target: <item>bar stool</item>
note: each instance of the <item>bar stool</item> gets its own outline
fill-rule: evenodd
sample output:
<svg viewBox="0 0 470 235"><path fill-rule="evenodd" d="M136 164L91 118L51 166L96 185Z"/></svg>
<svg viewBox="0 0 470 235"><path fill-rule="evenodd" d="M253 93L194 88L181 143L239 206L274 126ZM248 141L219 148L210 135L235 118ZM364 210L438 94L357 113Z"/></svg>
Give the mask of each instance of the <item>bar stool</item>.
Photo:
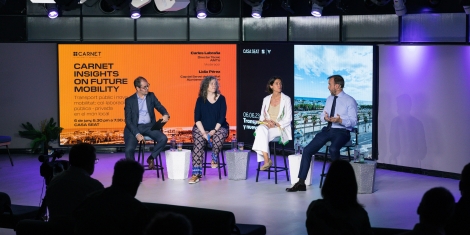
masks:
<svg viewBox="0 0 470 235"><path fill-rule="evenodd" d="M279 172L286 171L286 177L288 182L289 180L288 168L287 163L287 157L285 153L284 145L281 144L282 148L282 155L284 162L284 167L278 166L277 163L276 147L276 143L280 141L280 137L276 137L276 138L272 140L269 144L273 143L273 151L274 159L273 157L274 162L273 166L272 166L267 170L268 174L268 179L270 179L270 176L271 172L274 172L275 178L275 184L277 184L277 173ZM261 162L258 162L257 174L256 178L256 182L258 182L259 175L261 166Z"/></svg>
<svg viewBox="0 0 470 235"><path fill-rule="evenodd" d="M221 170L219 169L223 168L224 172L224 176L227 176L226 169L226 165L223 150L223 146L221 150L217 155L217 167L219 176L219 180L221 180ZM205 152L204 157L204 161L202 165L202 166L204 170L203 174L205 177L206 173L206 168L211 168L211 162L207 162L207 154L210 147L207 145L206 144L204 151ZM222 155L222 159L220 159L220 154ZM219 161L222 160L222 163ZM213 159L211 158L210 158L211 160Z"/></svg>
<svg viewBox="0 0 470 235"><path fill-rule="evenodd" d="M148 165L144 165L144 160L145 142L148 141L153 141L155 148L156 142L156 141L152 139L152 138L148 136L144 136L144 140L139 143L138 158L137 162L141 162L141 165L145 167L148 167ZM163 166L161 157L161 153L160 152L155 160L155 165L157 173L157 178L160 178L160 176L159 170L161 173L163 182L165 179L164 180ZM150 170L152 169L147 168L146 170ZM142 153L142 157L141 159L141 155Z"/></svg>
<svg viewBox="0 0 470 235"><path fill-rule="evenodd" d="M355 133L355 139L354 143L353 140L348 141L343 147L345 147L347 148L348 160L350 163L352 160L352 158L350 154L350 148L355 146L357 144L358 136L358 130L357 128L353 128L350 132L351 133ZM331 141L329 141L325 144L326 148L323 164L320 183L319 186L320 189L322 186L323 180L326 175L325 170L325 166L328 158L329 148L331 145Z"/></svg>

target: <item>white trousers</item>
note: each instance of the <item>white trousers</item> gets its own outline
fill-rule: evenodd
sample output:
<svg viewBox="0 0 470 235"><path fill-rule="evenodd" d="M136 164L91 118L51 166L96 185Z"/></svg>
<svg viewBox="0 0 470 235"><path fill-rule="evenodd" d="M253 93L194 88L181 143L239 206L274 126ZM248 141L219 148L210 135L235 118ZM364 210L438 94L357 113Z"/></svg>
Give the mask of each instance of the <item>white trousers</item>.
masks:
<svg viewBox="0 0 470 235"><path fill-rule="evenodd" d="M256 130L256 134L252 149L254 151L257 153L257 161L260 162L264 161L263 153L261 152L266 152L270 157L269 142L278 137L281 135L280 130L279 128L269 128L265 125L259 125Z"/></svg>

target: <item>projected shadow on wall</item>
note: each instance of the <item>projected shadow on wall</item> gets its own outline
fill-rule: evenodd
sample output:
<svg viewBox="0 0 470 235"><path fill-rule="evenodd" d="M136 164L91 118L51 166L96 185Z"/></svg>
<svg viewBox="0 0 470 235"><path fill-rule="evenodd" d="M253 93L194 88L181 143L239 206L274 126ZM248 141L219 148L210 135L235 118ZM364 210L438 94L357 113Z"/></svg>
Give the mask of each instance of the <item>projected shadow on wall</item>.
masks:
<svg viewBox="0 0 470 235"><path fill-rule="evenodd" d="M411 115L412 106L413 106L411 97L407 94L404 94L396 97L397 111L398 116L394 117L391 122L389 143L390 149L390 154L389 163L392 164L421 168L421 161L427 156L427 151L426 138L422 121Z"/></svg>

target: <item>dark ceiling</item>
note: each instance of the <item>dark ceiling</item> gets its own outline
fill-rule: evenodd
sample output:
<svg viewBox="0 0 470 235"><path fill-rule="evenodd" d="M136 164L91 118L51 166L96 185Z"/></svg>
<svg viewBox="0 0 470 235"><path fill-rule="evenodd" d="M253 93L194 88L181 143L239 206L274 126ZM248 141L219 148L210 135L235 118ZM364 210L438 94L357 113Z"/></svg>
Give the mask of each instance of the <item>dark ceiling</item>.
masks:
<svg viewBox="0 0 470 235"><path fill-rule="evenodd" d="M323 16L340 15L359 15L382 14L396 14L393 5L393 0L377 0L380 2L386 2L385 6L378 6L371 2L372 0L333 0L330 4L323 9ZM434 13L463 13L462 0L406 0L407 14ZM263 17L307 16L311 16L311 0L289 0L290 8L293 14L281 6L285 0L265 0L263 8ZM232 17L237 16L246 17L250 17L251 13L251 7L242 0L207 0L216 7L221 3L222 7L231 9L223 9L217 14L209 14L209 17ZM27 0L0 0L0 15L27 15ZM181 10L187 13L177 15L194 15L194 5L192 2L186 9ZM163 13L157 11L153 2L143 8L153 8L146 12ZM97 3L99 0L89 0L84 4L91 5ZM429 3L435 1L439 2L435 6ZM251 1L258 1L256 0L248 0Z"/></svg>
<svg viewBox="0 0 470 235"><path fill-rule="evenodd" d="M27 19L29 16L36 17L46 17L47 13L43 5L30 3L30 0L0 0L0 42L27 41ZM393 0L316 0L315 1L332 2L323 9L323 16L352 15L365 15L396 14L393 5ZM464 13L462 5L466 6L470 5L470 0L406 0L407 14L457 13ZM311 16L311 0L292 0L288 1L290 5L290 11L281 5L287 1L283 0L265 0L263 8L262 16L266 17ZM252 2L261 0L207 0L208 9L222 8L217 13L214 11L208 13L208 18L227 17L251 17L251 13L252 7L244 1ZM102 11L99 7L104 0L87 0L80 8L69 11L62 11L59 17L74 16L80 15L84 16L113 17L129 17L129 8L116 11L110 14ZM148 4L141 9L142 17L195 17L195 6L196 0L191 0L191 2L186 8L176 11L160 12L156 7L154 1ZM377 6L370 1L382 2L384 6ZM438 3L432 6L429 1ZM111 0L114 1L127 1L125 0Z"/></svg>

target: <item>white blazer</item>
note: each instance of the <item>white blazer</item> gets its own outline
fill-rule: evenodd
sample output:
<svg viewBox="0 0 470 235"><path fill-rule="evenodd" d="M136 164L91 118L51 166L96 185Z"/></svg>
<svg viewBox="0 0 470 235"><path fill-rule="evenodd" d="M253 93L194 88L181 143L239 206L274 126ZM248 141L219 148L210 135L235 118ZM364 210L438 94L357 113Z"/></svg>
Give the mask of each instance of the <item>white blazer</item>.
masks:
<svg viewBox="0 0 470 235"><path fill-rule="evenodd" d="M281 92L281 96L279 113L277 117L273 118L269 116L268 111L272 94L267 96L264 98L260 115L260 121L267 120L273 120L279 123L281 128L286 136L288 140L292 140L292 132L291 128L292 116L292 108L291 101L290 97L286 95Z"/></svg>

